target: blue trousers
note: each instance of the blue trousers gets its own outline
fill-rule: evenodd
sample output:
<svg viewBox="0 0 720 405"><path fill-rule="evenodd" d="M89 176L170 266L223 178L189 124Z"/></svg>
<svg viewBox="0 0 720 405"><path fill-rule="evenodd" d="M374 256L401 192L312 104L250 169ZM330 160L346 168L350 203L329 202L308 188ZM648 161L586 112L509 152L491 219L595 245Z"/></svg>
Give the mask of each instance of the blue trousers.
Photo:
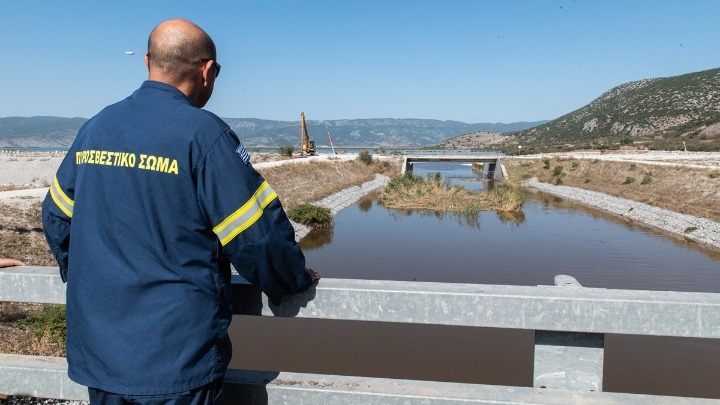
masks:
<svg viewBox="0 0 720 405"><path fill-rule="evenodd" d="M88 388L90 403L92 405L221 405L223 397L223 379L221 378L213 382L192 390L178 393L155 395L128 395L111 393L93 388Z"/></svg>

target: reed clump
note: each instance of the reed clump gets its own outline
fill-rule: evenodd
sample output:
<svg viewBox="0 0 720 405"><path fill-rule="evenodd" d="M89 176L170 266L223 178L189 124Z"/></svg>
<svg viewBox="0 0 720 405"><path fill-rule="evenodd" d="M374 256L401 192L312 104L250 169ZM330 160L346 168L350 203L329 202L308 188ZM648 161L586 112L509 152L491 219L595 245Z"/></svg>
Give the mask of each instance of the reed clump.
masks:
<svg viewBox="0 0 720 405"><path fill-rule="evenodd" d="M470 214L488 210L501 211L520 211L525 201L525 195L523 191L508 183L503 182L490 189L478 193L474 193L462 187L450 184L447 179L443 180L439 174L425 178L407 173L393 178L378 198L378 202L386 208L408 210L414 209L453 212Z"/></svg>
<svg viewBox="0 0 720 405"><path fill-rule="evenodd" d="M303 203L292 209L287 212L288 217L294 221L307 226L314 227L328 227L332 226L333 220L332 214L330 209L313 204L307 203Z"/></svg>

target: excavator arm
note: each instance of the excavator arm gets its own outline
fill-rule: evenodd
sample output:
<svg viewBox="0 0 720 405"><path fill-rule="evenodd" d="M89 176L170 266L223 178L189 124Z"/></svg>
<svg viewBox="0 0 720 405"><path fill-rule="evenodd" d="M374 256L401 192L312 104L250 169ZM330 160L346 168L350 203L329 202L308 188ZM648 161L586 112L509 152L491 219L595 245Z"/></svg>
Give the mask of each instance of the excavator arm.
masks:
<svg viewBox="0 0 720 405"><path fill-rule="evenodd" d="M315 142L311 141L308 133L304 112L301 112L301 146L300 150L302 155L316 155Z"/></svg>

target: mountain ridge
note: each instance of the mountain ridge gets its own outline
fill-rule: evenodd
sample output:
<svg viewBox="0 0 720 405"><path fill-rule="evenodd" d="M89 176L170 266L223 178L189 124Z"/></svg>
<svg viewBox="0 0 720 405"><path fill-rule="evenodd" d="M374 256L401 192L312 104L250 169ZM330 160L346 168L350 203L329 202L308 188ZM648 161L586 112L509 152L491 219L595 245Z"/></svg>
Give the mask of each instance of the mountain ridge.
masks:
<svg viewBox="0 0 720 405"><path fill-rule="evenodd" d="M503 132L515 132L547 121L510 123L484 123L470 124L458 121L425 119L371 118L367 119L308 120L307 125L311 138L318 146L329 145L328 136L329 132L335 146L430 146L437 145L445 139L464 133L480 131ZM69 147L79 129L88 119L76 117L72 118L45 116L0 118L0 147ZM251 118L223 118L236 133L242 142L249 147L276 147L299 144L300 130L300 121L282 121Z"/></svg>

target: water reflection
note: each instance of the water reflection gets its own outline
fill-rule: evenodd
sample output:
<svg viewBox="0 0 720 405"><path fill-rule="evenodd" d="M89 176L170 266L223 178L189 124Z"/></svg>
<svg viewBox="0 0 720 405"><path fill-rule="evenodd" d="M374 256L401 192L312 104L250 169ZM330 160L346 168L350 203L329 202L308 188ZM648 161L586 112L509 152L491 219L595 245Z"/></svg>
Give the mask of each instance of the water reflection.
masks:
<svg viewBox="0 0 720 405"><path fill-rule="evenodd" d="M606 221L621 226L629 231L634 231L649 235L667 242L671 243L681 249L691 249L705 256L713 261L720 261L720 251L715 250L699 245L695 241L680 235L671 234L663 230L636 223L631 219L613 214L583 205L574 201L561 198L557 196L539 191L531 191L527 194L529 199L539 202L544 211L551 213L553 212L580 213L588 216L598 221ZM597 239L602 243L608 243L606 239L601 238ZM711 292L720 292L720 284L718 284L718 289L708 291ZM688 269L683 267L683 271L689 271ZM648 261L654 261L649 256ZM672 285L667 287L672 290Z"/></svg>
<svg viewBox="0 0 720 405"><path fill-rule="evenodd" d="M362 197L357 203L358 208L362 212L367 212L371 209L376 198L379 193L378 191L374 191L369 194Z"/></svg>
<svg viewBox="0 0 720 405"><path fill-rule="evenodd" d="M522 211L497 211L497 217L503 225L516 226L518 227L524 223L526 219L525 213Z"/></svg>
<svg viewBox="0 0 720 405"><path fill-rule="evenodd" d="M401 220L405 217L411 217L414 215L421 217L431 217L441 221L447 220L451 220L461 226L477 230L481 230L480 215L477 213L458 213L441 211L421 210L407 210L389 209L389 215L397 221Z"/></svg>
<svg viewBox="0 0 720 405"><path fill-rule="evenodd" d="M299 244L303 251L305 252L314 250L319 249L331 243L333 238L334 226L326 227L315 228L310 231L306 236L302 238Z"/></svg>

